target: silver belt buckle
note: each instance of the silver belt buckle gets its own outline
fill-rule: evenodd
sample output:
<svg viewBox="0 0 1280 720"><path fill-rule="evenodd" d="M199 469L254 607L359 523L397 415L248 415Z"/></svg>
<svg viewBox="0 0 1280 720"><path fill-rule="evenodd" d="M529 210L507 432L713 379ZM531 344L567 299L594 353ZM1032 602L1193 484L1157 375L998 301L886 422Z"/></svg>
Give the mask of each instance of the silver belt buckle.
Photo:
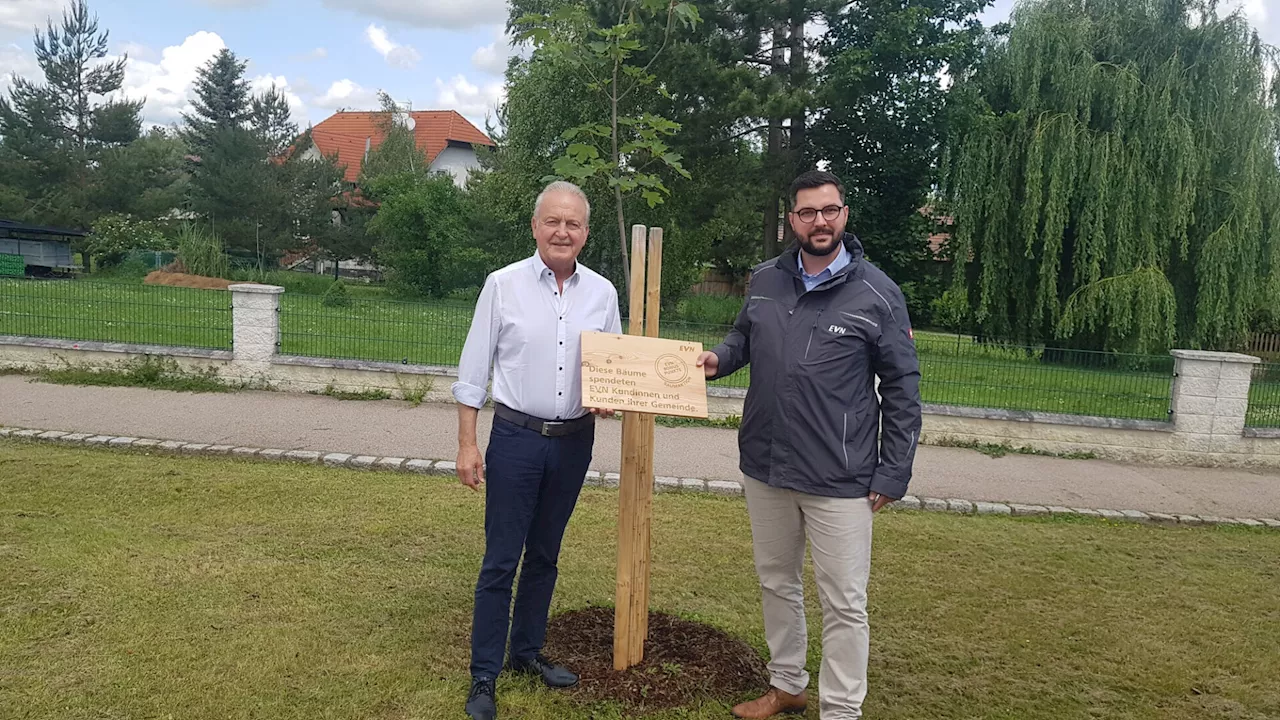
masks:
<svg viewBox="0 0 1280 720"><path fill-rule="evenodd" d="M552 426L559 426L565 423L561 421L548 421L543 423L542 429L540 434L545 437L550 437L549 428Z"/></svg>

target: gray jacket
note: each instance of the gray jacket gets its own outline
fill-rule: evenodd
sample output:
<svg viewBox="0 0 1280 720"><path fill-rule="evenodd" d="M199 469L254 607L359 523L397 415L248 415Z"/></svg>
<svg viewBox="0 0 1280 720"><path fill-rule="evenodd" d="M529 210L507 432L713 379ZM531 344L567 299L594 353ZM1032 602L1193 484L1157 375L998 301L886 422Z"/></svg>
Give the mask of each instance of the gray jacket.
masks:
<svg viewBox="0 0 1280 720"><path fill-rule="evenodd" d="M842 239L852 259L849 265L807 293L797 265L797 246L754 268L747 299L725 341L713 349L719 360L717 377L727 376L750 363L751 379L739 434L740 470L748 476L775 486L817 495L853 498L876 492L897 499L906 494L921 426L920 371L905 301L899 287L865 258L857 237L846 233ZM880 380L878 400L873 377Z"/></svg>

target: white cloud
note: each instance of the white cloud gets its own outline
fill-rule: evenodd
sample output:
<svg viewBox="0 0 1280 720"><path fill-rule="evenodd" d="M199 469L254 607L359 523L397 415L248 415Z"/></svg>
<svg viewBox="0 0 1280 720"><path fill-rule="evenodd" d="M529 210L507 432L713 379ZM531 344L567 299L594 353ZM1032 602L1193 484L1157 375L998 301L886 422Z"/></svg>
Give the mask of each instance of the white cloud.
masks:
<svg viewBox="0 0 1280 720"><path fill-rule="evenodd" d="M462 75L456 75L447 82L439 78L435 80L437 91L436 108L456 110L480 127L485 117L494 114L497 107L505 97L505 90L502 81L489 82L481 86L474 85Z"/></svg>
<svg viewBox="0 0 1280 720"><path fill-rule="evenodd" d="M507 0L365 0L359 3L353 3L349 0L323 0L324 7L335 10L351 10L396 23L403 23L419 27L456 29L504 23L507 18Z"/></svg>
<svg viewBox="0 0 1280 720"><path fill-rule="evenodd" d="M28 45L36 28L44 29L49 19L60 19L66 4L65 0L0 0L0 40L22 37Z"/></svg>
<svg viewBox="0 0 1280 720"><path fill-rule="evenodd" d="M165 47L157 64L130 55L126 67L124 84L118 95L131 99L146 99L142 117L147 123L166 124L180 122L182 113L191 111L190 95L199 69L227 45L218 34L206 31L200 31L186 37L181 45Z"/></svg>
<svg viewBox="0 0 1280 720"><path fill-rule="evenodd" d="M1268 11L1265 0L1244 0L1240 4L1246 16L1250 18L1254 23L1259 24L1265 23L1268 18Z"/></svg>
<svg viewBox="0 0 1280 720"><path fill-rule="evenodd" d="M413 69L421 58L419 54L413 47L401 45L391 39L384 28L371 23L365 30L365 36L371 47L383 56L389 65L403 69Z"/></svg>
<svg viewBox="0 0 1280 720"><path fill-rule="evenodd" d="M507 68L508 60L513 56L528 57L532 50L527 43L513 46L511 37L505 32L505 28L500 25L493 30L494 42L479 48L472 54L471 63L476 69L482 72L495 75L504 75Z"/></svg>
<svg viewBox="0 0 1280 720"><path fill-rule="evenodd" d="M376 91L371 89L364 88L350 79L342 79L331 84L324 95L312 101L312 105L323 109L334 110L341 108L359 110L367 110L376 109L378 101Z"/></svg>
<svg viewBox="0 0 1280 720"><path fill-rule="evenodd" d="M33 53L15 44L0 44L0 68L4 68L0 77L0 95L7 97L9 89L12 85L12 77L16 75L38 84L43 83L43 76Z"/></svg>

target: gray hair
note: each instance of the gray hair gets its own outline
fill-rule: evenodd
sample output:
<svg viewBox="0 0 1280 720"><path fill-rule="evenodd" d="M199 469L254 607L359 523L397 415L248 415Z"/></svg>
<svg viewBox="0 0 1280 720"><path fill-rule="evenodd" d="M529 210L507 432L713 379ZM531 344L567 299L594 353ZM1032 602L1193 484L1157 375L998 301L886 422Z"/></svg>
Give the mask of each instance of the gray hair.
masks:
<svg viewBox="0 0 1280 720"><path fill-rule="evenodd" d="M580 198L583 202L586 209L586 223L590 223L591 208L590 203L586 195L580 187L572 183L565 181L555 181L546 186L536 199L534 210L534 216L537 216L545 198L549 195L559 193L564 193Z"/></svg>

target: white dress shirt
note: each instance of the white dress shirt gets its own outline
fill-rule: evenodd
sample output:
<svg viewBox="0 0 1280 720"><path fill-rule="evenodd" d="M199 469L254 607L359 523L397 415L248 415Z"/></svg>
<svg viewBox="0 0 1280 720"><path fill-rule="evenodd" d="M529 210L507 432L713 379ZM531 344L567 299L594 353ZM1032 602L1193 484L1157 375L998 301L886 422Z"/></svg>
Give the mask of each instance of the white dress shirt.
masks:
<svg viewBox="0 0 1280 720"><path fill-rule="evenodd" d="M537 254L489 274L480 295L459 364L459 379L450 388L457 402L480 409L486 402L491 370L493 399L513 409L544 420L570 420L585 414L581 399L580 333L584 331L621 332L617 291L608 280L578 262L560 293L554 274Z"/></svg>

